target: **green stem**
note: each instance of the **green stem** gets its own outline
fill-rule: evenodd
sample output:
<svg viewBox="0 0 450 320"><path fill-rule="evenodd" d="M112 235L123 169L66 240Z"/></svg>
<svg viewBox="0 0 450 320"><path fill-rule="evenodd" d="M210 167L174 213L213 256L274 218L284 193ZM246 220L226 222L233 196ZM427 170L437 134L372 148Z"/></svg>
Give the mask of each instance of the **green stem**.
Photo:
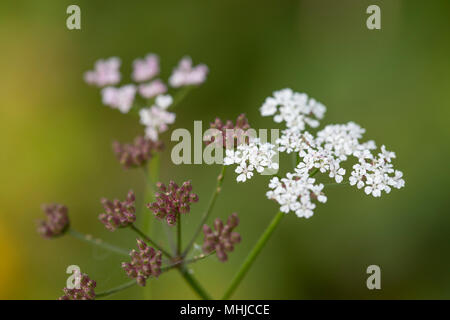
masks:
<svg viewBox="0 0 450 320"><path fill-rule="evenodd" d="M96 294L96 298L100 298L108 296L118 292L126 289L137 284L136 280L132 280L128 282L116 287L106 291Z"/></svg>
<svg viewBox="0 0 450 320"><path fill-rule="evenodd" d="M280 211L275 216L258 241L249 254L232 281L231 284L225 293L223 297L224 300L229 299L236 289L261 251L269 239L275 229L278 225L285 214Z"/></svg>
<svg viewBox="0 0 450 320"><path fill-rule="evenodd" d="M133 224L129 227L134 231L147 242L152 245L157 249L161 251L163 254L169 258L172 258L172 256L165 250L150 238L134 225Z"/></svg>
<svg viewBox="0 0 450 320"><path fill-rule="evenodd" d="M129 256L129 251L126 250L115 246L111 244L107 243L102 240L97 238L93 238L92 236L83 234L71 228L68 230L68 234L69 234L74 237L87 243L97 246L115 253L127 256Z"/></svg>
<svg viewBox="0 0 450 320"><path fill-rule="evenodd" d="M115 293L126 289L136 284L136 280L132 280L109 290L101 292L97 294L96 295L97 298L104 297L111 295ZM184 262L184 264L190 264L204 259L212 254L211 252L210 254L206 255L200 255L193 258L189 260L184 261ZM183 261L181 261L170 265L168 265L161 268L161 273L167 272L168 271L174 268L179 266Z"/></svg>
<svg viewBox="0 0 450 320"><path fill-rule="evenodd" d="M225 176L226 166L222 165L221 171L217 178L217 182L216 187L213 194L211 198L208 206L201 219L200 223L195 232L193 237L184 251L182 255L182 258L186 256L193 245L196 239L200 233L204 224L207 220L213 209L217 198L221 190L221 187Z"/></svg>
<svg viewBox="0 0 450 320"><path fill-rule="evenodd" d="M180 273L182 276L191 287L197 294L198 296L204 300L212 300L212 298L200 284L195 278L194 276L190 274L187 268L183 265L181 265L178 269Z"/></svg>
<svg viewBox="0 0 450 320"><path fill-rule="evenodd" d="M181 223L181 214L178 213L177 218L177 251L177 255L180 256L182 244Z"/></svg>

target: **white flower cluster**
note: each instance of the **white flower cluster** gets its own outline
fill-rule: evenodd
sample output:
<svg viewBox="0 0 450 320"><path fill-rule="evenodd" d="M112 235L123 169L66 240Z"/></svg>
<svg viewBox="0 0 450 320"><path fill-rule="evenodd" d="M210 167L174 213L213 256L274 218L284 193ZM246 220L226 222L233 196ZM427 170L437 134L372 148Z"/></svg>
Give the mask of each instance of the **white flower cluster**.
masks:
<svg viewBox="0 0 450 320"><path fill-rule="evenodd" d="M168 112L166 109L173 103L173 98L169 95L160 95L156 97L155 104L149 108L145 108L141 109L139 113L140 117L140 123L146 126L145 133L146 137L157 142L159 133L167 131L169 124L174 124L176 116L175 113Z"/></svg>
<svg viewBox="0 0 450 320"><path fill-rule="evenodd" d="M311 217L316 206L313 200L316 200L323 203L327 202L327 198L322 191L325 185L321 184L315 184L315 179L308 176L296 168L295 173L288 173L285 178L280 179L276 176L270 180L269 187L271 190L266 193L267 197L276 201L280 204L280 211L286 213L292 211L299 217L303 217L307 218Z"/></svg>
<svg viewBox="0 0 450 320"><path fill-rule="evenodd" d="M355 123L328 125L314 136L305 130L306 124L312 127L318 127L318 119L322 119L327 108L313 99L308 99L306 94L296 93L289 89L274 92L273 97L267 98L260 110L262 116L269 116L274 115L274 122L286 122L286 128L276 142L278 152L298 153L299 162L295 169L295 173L288 173L284 179L273 178L268 186L272 191L267 192L267 197L276 201L280 204L282 212L294 211L299 217L308 217L312 215L315 205L311 200L316 199L320 202L325 202L327 198L322 195L323 185L314 185L314 180L310 177L318 172L326 173L338 183L343 182L346 171L340 164L351 156L357 158L359 162L354 165L349 180L350 185L356 185L359 189L364 188L365 193L377 197L381 196L382 191L389 193L392 187L400 189L405 185L402 172L394 169L391 162L395 157L395 153L387 151L384 144L381 148L381 152L375 157L372 153L377 147L374 141L360 142L365 130Z"/></svg>
<svg viewBox="0 0 450 320"><path fill-rule="evenodd" d="M244 182L252 177L254 171L261 173L266 169L278 170L279 166L276 157L277 154L275 145L266 142L266 143L261 142L259 138L253 138L247 143L241 144L237 146L236 150L232 149L226 149L226 156L224 159L224 165L231 165L238 164L234 172L238 173L237 182Z"/></svg>
<svg viewBox="0 0 450 320"><path fill-rule="evenodd" d="M392 187L399 189L405 186L405 182L402 178L403 174L401 171L394 169L391 162L396 156L394 152L387 151L384 145L383 145L380 152L377 157L374 157L371 152L363 152L359 153L359 163L354 165L349 180L351 185L356 185L358 189L364 188L365 194L371 194L375 197L380 197L383 190L384 192L389 193Z"/></svg>
<svg viewBox="0 0 450 320"><path fill-rule="evenodd" d="M274 116L274 121L278 123L285 122L288 129L303 131L305 128L306 124L314 128L319 126L319 121L316 119L322 119L326 110L325 106L310 97L309 99L307 94L294 92L290 89L284 89L273 93L273 97L267 97L260 110L262 116Z"/></svg>

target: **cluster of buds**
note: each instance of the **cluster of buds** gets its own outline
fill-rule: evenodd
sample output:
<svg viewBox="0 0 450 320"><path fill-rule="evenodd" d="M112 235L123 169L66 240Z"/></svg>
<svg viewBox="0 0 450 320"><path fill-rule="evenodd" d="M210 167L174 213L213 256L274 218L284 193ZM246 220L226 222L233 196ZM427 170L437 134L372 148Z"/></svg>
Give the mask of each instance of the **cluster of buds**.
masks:
<svg viewBox="0 0 450 320"><path fill-rule="evenodd" d="M192 192L192 186L190 181L184 182L180 188L175 182L171 181L168 186L167 186L160 182L156 184L160 192L155 193L156 201L147 205L148 208L153 211L156 217L160 219L166 219L168 225L172 226L176 224L178 214L186 214L190 212L190 204L198 201L198 196Z"/></svg>
<svg viewBox="0 0 450 320"><path fill-rule="evenodd" d="M105 211L106 212L99 215L99 220L103 223L108 230L114 231L118 228L126 227L131 224L135 222L136 218L135 211L135 197L134 192L130 190L125 201L120 201L116 199L112 201L104 198L101 201Z"/></svg>
<svg viewBox="0 0 450 320"><path fill-rule="evenodd" d="M87 274L81 274L77 284L78 288L71 288L73 289L65 288L63 290L65 294L58 299L60 300L94 300L96 295L95 294L96 281L90 279Z"/></svg>
<svg viewBox="0 0 450 320"><path fill-rule="evenodd" d="M233 213L228 219L226 224L224 225L222 221L218 217L214 222L214 232L206 223L203 227L204 237L204 243L202 248L204 253L208 254L215 251L218 258L222 263L228 260L227 252L230 252L234 250L234 245L241 241L241 237L239 233L232 231L239 223L239 219L236 213Z"/></svg>
<svg viewBox="0 0 450 320"><path fill-rule="evenodd" d="M158 141L154 141L149 139L142 136L135 137L134 143L128 143L122 144L117 141L113 142L113 150L117 158L122 166L126 169L134 167L140 167L146 164L147 161L153 157L155 152L160 152L163 148L162 142Z"/></svg>
<svg viewBox="0 0 450 320"><path fill-rule="evenodd" d="M216 129L217 131L209 136L205 137L205 143L208 145L215 142L219 144L222 144L224 148L233 148L241 144L248 142L248 136L247 131L250 127L250 126L246 117L245 114L241 114L237 117L235 125L231 120L227 120L225 125L220 118L216 118L214 123L210 123L210 129Z"/></svg>
<svg viewBox="0 0 450 320"><path fill-rule="evenodd" d="M50 204L46 205L43 205L42 209L46 214L48 220L42 220L38 221L37 232L43 237L48 239L59 236L65 233L69 226L68 208L66 206L59 204Z"/></svg>
<svg viewBox="0 0 450 320"><path fill-rule="evenodd" d="M130 253L131 259L132 259L130 263L124 262L122 263L122 267L130 278L136 279L138 285L145 286L147 278L151 276L158 277L161 272L161 251L157 251L151 247L149 247L146 243L139 239L137 239L137 244L139 251L133 249Z"/></svg>

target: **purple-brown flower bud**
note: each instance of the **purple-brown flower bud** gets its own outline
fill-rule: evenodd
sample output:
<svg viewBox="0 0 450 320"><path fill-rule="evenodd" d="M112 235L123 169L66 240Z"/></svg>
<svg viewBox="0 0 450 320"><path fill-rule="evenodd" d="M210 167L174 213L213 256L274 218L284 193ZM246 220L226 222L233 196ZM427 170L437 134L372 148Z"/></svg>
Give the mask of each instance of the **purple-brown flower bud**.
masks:
<svg viewBox="0 0 450 320"><path fill-rule="evenodd" d="M147 206L154 214L159 219L166 219L167 223L171 226L175 225L177 221L177 216L180 214L186 214L190 212L190 204L193 203L198 202L198 195L192 192L192 186L190 181L185 182L179 187L174 181L170 181L168 187L159 181L156 185L159 190L160 191L155 193L155 202L147 204Z"/></svg>
<svg viewBox="0 0 450 320"><path fill-rule="evenodd" d="M237 214L233 213L228 219L227 224L224 225L222 221L218 217L214 222L214 232L206 223L203 227L204 238L203 251L206 254L208 254L215 250L217 256L220 261L224 262L228 259L227 252L230 252L234 250L234 245L240 242L241 240L240 234L236 232L232 232L235 227L239 224L239 220Z"/></svg>
<svg viewBox="0 0 450 320"><path fill-rule="evenodd" d="M247 132L250 126L246 117L245 114L240 114L236 120L236 125L230 119L224 124L220 118L216 118L214 123L210 123L210 128L219 130L217 134L205 137L205 144L208 145L215 142L222 144L224 148L233 148L240 144L247 143L249 138Z"/></svg>
<svg viewBox="0 0 450 320"><path fill-rule="evenodd" d="M149 160L153 157L155 153L163 150L163 146L162 142L158 141L153 141L147 138L141 136L135 138L134 143L128 143L122 144L117 141L113 142L113 150L117 158L123 167L127 169L134 167L140 167L144 165Z"/></svg>
<svg viewBox="0 0 450 320"><path fill-rule="evenodd" d="M79 279L79 289L75 288L71 289L65 288L63 290L65 294L58 299L60 300L94 300L96 295L95 294L96 281L90 279L87 274L80 275L81 279Z"/></svg>
<svg viewBox="0 0 450 320"><path fill-rule="evenodd" d="M37 232L43 237L48 239L63 235L67 230L70 223L68 215L68 210L66 206L59 204L48 204L42 206L42 210L46 213L47 220L42 220L38 221Z"/></svg>
<svg viewBox="0 0 450 320"><path fill-rule="evenodd" d="M99 215L99 219L105 226L109 231L114 231L118 228L126 227L131 224L135 222L136 218L135 213L135 197L134 192L130 190L125 201L120 201L116 199L112 201L104 198L101 201L103 205L105 212Z"/></svg>
<svg viewBox="0 0 450 320"><path fill-rule="evenodd" d="M122 267L130 278L135 279L138 285L142 286L146 286L146 280L151 276L158 277L161 272L161 252L154 249L148 246L143 240L137 239L137 244L139 251L134 250L134 249L130 252L131 262L123 262Z"/></svg>

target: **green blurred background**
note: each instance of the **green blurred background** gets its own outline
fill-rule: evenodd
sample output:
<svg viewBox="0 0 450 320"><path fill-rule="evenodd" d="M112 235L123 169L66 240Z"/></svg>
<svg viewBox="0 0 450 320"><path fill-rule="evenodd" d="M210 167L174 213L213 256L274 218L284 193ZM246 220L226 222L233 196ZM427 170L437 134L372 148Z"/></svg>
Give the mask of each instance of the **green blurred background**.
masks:
<svg viewBox="0 0 450 320"><path fill-rule="evenodd" d="M61 295L67 276L64 269L74 263L98 282L98 292L128 281L120 267L121 258L66 237L53 241L42 240L35 232L35 220L42 217L40 203L57 202L68 204L72 224L77 230L103 237L113 243L129 248L134 247L135 237L128 229L110 233L96 219L102 209L99 198L123 198L131 187L137 192L138 205L143 202L144 176L140 170L123 171L111 152L111 140L129 141L143 130L136 119L101 105L99 92L82 81L83 72L91 68L96 59L115 55L122 58L124 75L130 74L132 60L151 51L160 55L164 80L182 55L191 54L195 63L204 62L211 68L207 82L191 93L177 109L176 127L193 128L193 120L212 121L216 116L232 119L244 111L253 126L259 128L275 127L272 121L259 115L258 108L271 91L287 87L310 94L329 107L323 124L355 121L367 129L366 137L397 152L396 166L405 173L406 187L376 199L348 186L327 189L328 203L318 206L311 220L299 219L292 214L285 218L234 296L241 299L406 298L450 298L450 224L448 186L449 173L450 57L450 1L316 1L223 1L207 0L185 1L8 1L0 3L0 142L1 183L0 188L0 299L54 299ZM220 297L245 256L277 210L277 205L264 198L268 176L256 177L246 184L236 184L234 174L228 174L213 216L225 217L235 210L240 214L242 241L225 265L213 258L193 265L196 276L215 297ZM200 199L185 222L184 233L186 242L208 202L220 166L190 165L173 166L170 161L170 133L164 133L168 149L162 157L162 181L191 179ZM196 297L175 271L150 282L152 299L179 299ZM382 290L369 291L366 287L366 267L372 264L380 265L382 272ZM374 32L366 28L366 7L377 3L381 8L382 29ZM66 29L66 7L78 3L82 13L82 31ZM134 287L111 298L142 298L143 289ZM165 237L158 224L154 227L157 237Z"/></svg>

